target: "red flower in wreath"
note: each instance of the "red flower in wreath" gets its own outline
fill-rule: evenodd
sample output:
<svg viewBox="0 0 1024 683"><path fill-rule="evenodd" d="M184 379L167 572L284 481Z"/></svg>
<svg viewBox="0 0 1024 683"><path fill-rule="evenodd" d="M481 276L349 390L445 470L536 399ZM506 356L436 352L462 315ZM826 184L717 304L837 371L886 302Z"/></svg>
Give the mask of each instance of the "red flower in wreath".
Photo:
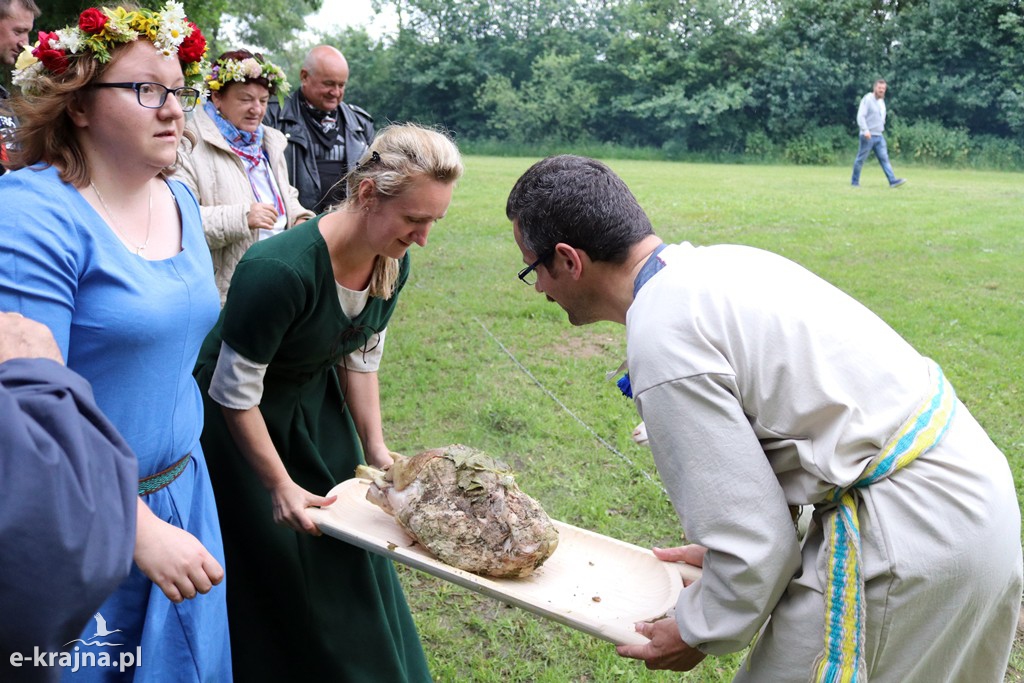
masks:
<svg viewBox="0 0 1024 683"><path fill-rule="evenodd" d="M51 41L55 41L59 39L56 33L50 33L38 31L39 43L37 47L33 49L32 54L41 61L46 69L56 75L64 74L68 66L68 62L65 51L51 47Z"/></svg>
<svg viewBox="0 0 1024 683"><path fill-rule="evenodd" d="M201 60L206 51L207 45L206 40L199 28L192 21L187 22L192 29L191 33L183 40L178 49L179 60L184 63L191 63Z"/></svg>
<svg viewBox="0 0 1024 683"><path fill-rule="evenodd" d="M80 14L78 25L83 32L90 34L98 34L102 32L108 21L108 17L98 8L88 8Z"/></svg>

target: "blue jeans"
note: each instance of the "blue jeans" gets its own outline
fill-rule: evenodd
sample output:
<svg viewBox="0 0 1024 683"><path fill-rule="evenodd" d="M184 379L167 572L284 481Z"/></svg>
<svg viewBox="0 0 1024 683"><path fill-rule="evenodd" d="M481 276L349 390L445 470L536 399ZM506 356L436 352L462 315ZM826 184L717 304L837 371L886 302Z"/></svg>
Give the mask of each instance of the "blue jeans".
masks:
<svg viewBox="0 0 1024 683"><path fill-rule="evenodd" d="M890 184L894 183L896 179L889 160L886 142L882 134L873 134L868 138L861 134L859 140L859 149L854 163L851 184L858 186L862 167L869 154L873 150Z"/></svg>

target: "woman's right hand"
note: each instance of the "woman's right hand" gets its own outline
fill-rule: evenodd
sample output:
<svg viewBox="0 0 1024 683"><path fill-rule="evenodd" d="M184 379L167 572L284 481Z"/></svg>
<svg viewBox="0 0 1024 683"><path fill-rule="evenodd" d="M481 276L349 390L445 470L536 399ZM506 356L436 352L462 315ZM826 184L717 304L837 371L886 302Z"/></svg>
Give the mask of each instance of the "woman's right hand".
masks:
<svg viewBox="0 0 1024 683"><path fill-rule="evenodd" d="M224 570L220 564L193 535L158 518L139 498L136 543L134 559L141 571L163 591L167 598L176 603L207 593L224 579Z"/></svg>
<svg viewBox="0 0 1024 683"><path fill-rule="evenodd" d="M272 229L277 221L278 214L274 206L263 203L253 203L247 215L248 227L253 230L262 229Z"/></svg>
<svg viewBox="0 0 1024 683"><path fill-rule="evenodd" d="M290 478L270 489L273 508L273 514L275 523L288 527L298 532L305 533L315 536L321 536L322 532L312 520L306 510L311 507L322 507L332 504L338 496L323 497L312 494L296 484Z"/></svg>

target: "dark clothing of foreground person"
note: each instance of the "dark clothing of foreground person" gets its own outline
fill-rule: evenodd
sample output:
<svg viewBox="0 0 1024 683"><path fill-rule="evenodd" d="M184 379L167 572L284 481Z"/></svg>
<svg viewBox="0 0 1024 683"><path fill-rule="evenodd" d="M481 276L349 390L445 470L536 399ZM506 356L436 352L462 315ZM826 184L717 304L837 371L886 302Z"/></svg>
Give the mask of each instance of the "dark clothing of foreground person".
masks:
<svg viewBox="0 0 1024 683"><path fill-rule="evenodd" d="M34 652L57 653L83 629L100 606L130 572L135 535L137 463L129 447L96 406L90 386L81 376L64 367L55 340L45 326L12 313L0 313L0 572L0 681L58 681L61 668L34 666Z"/></svg>
<svg viewBox="0 0 1024 683"><path fill-rule="evenodd" d="M663 245L625 184L599 161L565 156L546 159L532 166L514 186L506 209L525 263L536 269L536 289L561 306L576 326L607 319L626 325L628 377L657 465L691 546L655 551L662 560L703 563L703 576L681 590L674 618L636 626L651 643L619 646L620 655L644 660L649 668L690 670L707 655L740 651L759 635L735 680L803 683L808 680L933 681L1002 681L1016 627L1022 584L1019 508L1008 463L953 391L937 364L922 356L872 312L835 287L782 256L744 246ZM798 542L790 508L815 505L814 520L803 544Z"/></svg>

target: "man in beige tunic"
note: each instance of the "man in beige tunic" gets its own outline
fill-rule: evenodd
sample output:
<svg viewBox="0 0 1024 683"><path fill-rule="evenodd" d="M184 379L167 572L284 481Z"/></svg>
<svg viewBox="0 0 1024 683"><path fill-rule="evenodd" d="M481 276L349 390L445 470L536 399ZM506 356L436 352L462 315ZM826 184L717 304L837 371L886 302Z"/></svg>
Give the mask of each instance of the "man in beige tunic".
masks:
<svg viewBox="0 0 1024 683"><path fill-rule="evenodd" d="M690 670L707 655L741 651L758 636L736 680L778 683L788 681L1003 681L1023 589L1019 507L1007 461L967 410L936 363L922 356L876 315L839 290L786 258L746 246L663 245L626 185L599 161L562 155L538 162L517 181L506 206L526 266L519 276L562 307L575 326L608 319L626 325L629 380L660 473L692 546L656 551L663 560L703 564L703 577L681 590L674 617L636 626L650 643L618 647L619 655L644 660L649 668ZM814 520L802 547L793 528L792 510L813 504Z"/></svg>

